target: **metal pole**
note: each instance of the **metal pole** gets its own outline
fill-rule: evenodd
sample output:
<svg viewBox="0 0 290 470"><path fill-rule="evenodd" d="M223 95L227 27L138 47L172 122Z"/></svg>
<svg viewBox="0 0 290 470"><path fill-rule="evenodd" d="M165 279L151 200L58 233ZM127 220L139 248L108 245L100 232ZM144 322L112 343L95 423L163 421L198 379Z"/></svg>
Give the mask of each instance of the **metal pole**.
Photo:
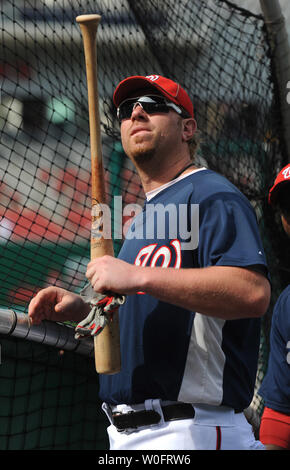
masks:
<svg viewBox="0 0 290 470"><path fill-rule="evenodd" d="M81 340L76 340L74 336L75 332L74 328L56 322L44 321L39 325L32 325L27 314L16 313L12 310L8 309L0 309L0 334L11 336L39 343L66 351L71 351L82 355L94 357L94 344L92 339L88 337Z"/></svg>
<svg viewBox="0 0 290 470"><path fill-rule="evenodd" d="M287 94L289 97L290 89L290 50L284 16L283 16L279 2L279 0L260 0L260 3L270 40L271 47L273 55L276 72L276 77L278 85L283 127L283 135L286 147L287 155L286 165L290 160L290 107L289 98L287 99Z"/></svg>

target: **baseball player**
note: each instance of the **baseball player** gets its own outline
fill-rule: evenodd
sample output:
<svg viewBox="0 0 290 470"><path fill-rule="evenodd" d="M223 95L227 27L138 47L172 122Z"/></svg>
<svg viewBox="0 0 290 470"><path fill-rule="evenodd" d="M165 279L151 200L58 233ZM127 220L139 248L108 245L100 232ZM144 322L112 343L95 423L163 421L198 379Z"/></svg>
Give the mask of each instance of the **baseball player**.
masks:
<svg viewBox="0 0 290 470"><path fill-rule="evenodd" d="M128 77L117 86L113 97L119 119L123 148L139 173L146 196L143 210L133 221L118 257L105 256L89 262L86 274L93 294L110 292L125 295L125 303L119 307L122 372L112 375L100 375L100 396L109 423L108 432L111 450L145 449L149 450L258 449L265 448L254 437L243 411L251 402L254 388L259 347L260 319L268 307L270 295L267 266L254 212L248 200L226 179L213 171L195 166L191 149L195 147L196 124L192 102L187 93L178 83L158 75ZM53 286L40 291L30 304L29 312L32 322L37 323L44 318L61 321L69 318L78 322L89 314L88 300Z"/></svg>
<svg viewBox="0 0 290 470"><path fill-rule="evenodd" d="M265 406L261 421L260 432L260 438L268 450L290 450L290 285L283 290L275 305L272 318L270 337L270 352L267 372L259 392L260 395L264 398ZM290 163L280 171L275 180L274 184L269 193L269 203L280 212L282 224L286 234L290 237Z"/></svg>

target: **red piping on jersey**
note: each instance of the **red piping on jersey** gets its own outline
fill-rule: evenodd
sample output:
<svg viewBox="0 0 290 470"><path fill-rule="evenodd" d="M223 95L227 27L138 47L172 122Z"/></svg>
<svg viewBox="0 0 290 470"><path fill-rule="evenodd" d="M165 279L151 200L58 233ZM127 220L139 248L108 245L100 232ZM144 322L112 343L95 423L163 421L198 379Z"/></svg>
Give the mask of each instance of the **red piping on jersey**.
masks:
<svg viewBox="0 0 290 470"><path fill-rule="evenodd" d="M216 426L216 436L217 434L216 443L216 450L221 450L221 430L220 426Z"/></svg>

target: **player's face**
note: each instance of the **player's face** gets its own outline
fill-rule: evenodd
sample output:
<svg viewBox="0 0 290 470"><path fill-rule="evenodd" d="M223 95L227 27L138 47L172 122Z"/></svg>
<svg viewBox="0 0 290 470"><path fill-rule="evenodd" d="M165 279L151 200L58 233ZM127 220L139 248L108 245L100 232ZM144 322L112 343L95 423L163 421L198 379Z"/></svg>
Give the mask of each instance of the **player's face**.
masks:
<svg viewBox="0 0 290 470"><path fill-rule="evenodd" d="M141 163L143 159L147 161L157 156L160 160L164 154L165 157L177 150L176 147L181 140L182 128L182 119L178 113L173 110L166 112L147 113L144 108L138 104L132 109L131 116L121 120L121 137L124 150L130 159L137 163Z"/></svg>
<svg viewBox="0 0 290 470"><path fill-rule="evenodd" d="M282 224L285 231L289 238L290 236L290 214L282 214L281 217Z"/></svg>

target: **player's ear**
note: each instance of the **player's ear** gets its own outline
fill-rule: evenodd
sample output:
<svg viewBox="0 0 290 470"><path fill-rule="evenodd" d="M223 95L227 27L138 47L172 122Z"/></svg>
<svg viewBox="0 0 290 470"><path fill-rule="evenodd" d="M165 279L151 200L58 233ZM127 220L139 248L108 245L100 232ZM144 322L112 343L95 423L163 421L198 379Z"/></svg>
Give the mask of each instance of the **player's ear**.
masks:
<svg viewBox="0 0 290 470"><path fill-rule="evenodd" d="M191 140L197 128L197 124L194 118L187 118L187 119L183 119L182 124L182 136L185 142Z"/></svg>
<svg viewBox="0 0 290 470"><path fill-rule="evenodd" d="M284 230L288 237L290 237L290 214L282 213L281 216L282 225L284 229Z"/></svg>

